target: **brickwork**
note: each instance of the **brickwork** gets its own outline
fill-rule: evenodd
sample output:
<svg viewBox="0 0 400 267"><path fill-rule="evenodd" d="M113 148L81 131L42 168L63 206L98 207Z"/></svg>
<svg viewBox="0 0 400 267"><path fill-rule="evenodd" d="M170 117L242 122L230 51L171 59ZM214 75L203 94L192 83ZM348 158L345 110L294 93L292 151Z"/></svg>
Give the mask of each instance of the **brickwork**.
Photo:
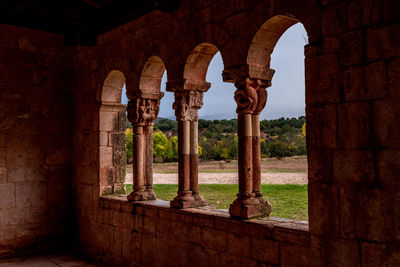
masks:
<svg viewBox="0 0 400 267"><path fill-rule="evenodd" d="M10 255L23 251L39 249L58 242L67 228L69 228L72 215L71 209L72 143L72 93L66 89L70 84L71 76L64 58L63 39L55 35L0 25L0 215L0 246L1 254Z"/></svg>
<svg viewBox="0 0 400 267"><path fill-rule="evenodd" d="M394 0L332 1L241 0L197 1L181 1L180 9L169 14L155 11L100 36L96 46L64 48L58 36L4 26L0 26L0 128L0 219L0 247L6 249L26 248L43 243L41 239L60 234L69 217L76 221L79 244L83 252L114 265L125 264L239 266L400 266L400 209L398 172L400 143L399 102L399 3ZM120 95L120 87L104 87L108 75L117 70L126 82L128 99L133 100L140 90L157 92L164 68L168 71L168 88L174 90L177 85L190 84L192 91L208 84L204 81L206 66L217 48L221 53L224 63L224 80L231 83L244 78L267 80L270 54L280 35L296 21L302 22L308 32L309 42L305 49L307 140L309 172L309 227L272 219L241 221L228 218L228 214L197 209L178 210L156 203L128 203L125 198L101 198L105 191L112 192L121 181L115 167L120 167L120 139L121 108L113 98ZM71 170L74 213L73 217L68 213ZM145 66L154 67L153 71L144 72Z"/></svg>

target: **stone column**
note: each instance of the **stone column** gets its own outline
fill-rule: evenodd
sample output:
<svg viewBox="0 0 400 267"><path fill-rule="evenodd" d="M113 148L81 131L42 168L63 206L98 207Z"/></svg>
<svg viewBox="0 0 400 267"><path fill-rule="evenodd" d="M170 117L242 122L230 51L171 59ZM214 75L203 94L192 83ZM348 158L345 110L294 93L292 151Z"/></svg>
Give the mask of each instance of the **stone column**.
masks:
<svg viewBox="0 0 400 267"><path fill-rule="evenodd" d="M263 197L261 191L261 163L260 140L259 115L262 110L265 106L267 98L266 86L270 83L261 79L247 78L239 78L235 80L235 85L237 89L235 93L235 100L237 104L238 122L239 154L238 160L239 182L239 192L236 199L231 205L229 211L232 217L244 219L255 217L267 216L271 211L271 205Z"/></svg>
<svg viewBox="0 0 400 267"><path fill-rule="evenodd" d="M264 108L266 104L268 95L266 88L271 85L270 81L265 81L258 79L253 79L252 87L256 88L257 95L257 99L256 106L253 112L252 117L252 140L253 158L252 163L253 161L253 193L258 197L262 197L263 195L261 191L261 157L260 122L259 115Z"/></svg>
<svg viewBox="0 0 400 267"><path fill-rule="evenodd" d="M156 196L154 191L153 182L153 124L149 125L146 125L144 128L145 136L146 140L145 145L145 157L146 155L145 162L145 182L146 190L151 197L151 199L156 199Z"/></svg>
<svg viewBox="0 0 400 267"><path fill-rule="evenodd" d="M128 118L131 123L134 130L133 151L134 151L133 166L133 192L128 196L128 200L135 201L154 200L156 197L153 187L153 173L152 169L153 157L153 129L154 121L157 117L159 109L160 100L163 95L162 93L154 94L140 92L134 99L128 102Z"/></svg>
<svg viewBox="0 0 400 267"><path fill-rule="evenodd" d="M198 137L198 130L197 126L198 116L198 111L202 106L203 93L201 91L189 90L182 90L178 91L175 91L175 101L173 105L178 123L178 151L179 155L178 170L178 194L171 203L171 207L182 208L197 207L207 205L203 198L200 196L198 188L198 174L197 163L198 159L197 155Z"/></svg>
<svg viewBox="0 0 400 267"><path fill-rule="evenodd" d="M193 194L193 197L197 200L198 200L202 197L199 195L198 178L198 122L197 120L195 121L191 121L190 124L190 178L190 188Z"/></svg>
<svg viewBox="0 0 400 267"><path fill-rule="evenodd" d="M252 146L253 158L252 162L253 166L253 186L252 190L255 195L258 196L262 196L261 189L261 159L260 138L260 125L259 116L258 114L254 114L250 117L252 117Z"/></svg>
<svg viewBox="0 0 400 267"><path fill-rule="evenodd" d="M143 125L135 125L134 128L133 144L134 148L133 167L133 190L134 194L129 195L128 198L132 196L133 198L129 200L142 200L146 198L147 194L145 189L144 166L144 140Z"/></svg>

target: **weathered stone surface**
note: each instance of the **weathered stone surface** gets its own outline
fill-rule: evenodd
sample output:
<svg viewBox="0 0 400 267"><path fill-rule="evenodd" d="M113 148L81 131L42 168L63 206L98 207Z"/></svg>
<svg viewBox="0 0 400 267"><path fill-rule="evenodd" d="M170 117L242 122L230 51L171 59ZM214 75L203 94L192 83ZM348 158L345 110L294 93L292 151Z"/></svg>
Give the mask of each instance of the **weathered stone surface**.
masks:
<svg viewBox="0 0 400 267"><path fill-rule="evenodd" d="M373 139L371 121L371 109L369 104L365 102L353 102L355 103L343 104L338 105L338 137L339 147L343 149L350 150L362 150L366 149L371 146ZM350 122L353 127L347 126Z"/></svg>
<svg viewBox="0 0 400 267"><path fill-rule="evenodd" d="M307 142L308 148L321 149L335 149L337 146L337 105L325 105L323 106L306 106L307 126Z"/></svg>
<svg viewBox="0 0 400 267"><path fill-rule="evenodd" d="M343 78L340 72L339 57L335 54L330 54L326 55L321 55L305 59L305 70L306 94L307 104L330 103L338 103L340 99L340 90ZM329 69L324 69L323 66L329 66Z"/></svg>
<svg viewBox="0 0 400 267"><path fill-rule="evenodd" d="M25 252L29 249L44 246L55 240L64 245L71 240L77 241L85 253L111 265L156 266L360 266L399 266L400 217L398 163L400 143L399 102L399 4L396 0L330 1L260 1L205 0L201 1L181 1L179 9L171 13L155 11L100 36L95 47L64 47L62 38L57 35L4 25L0 25L0 247L12 252ZM162 61L155 70L168 70L168 85L184 79L184 67L193 48L206 42L217 48L205 50L208 59L218 49L224 60L225 72L261 59L266 60L247 68L262 73L269 62L275 43L288 26L283 22L259 31L262 49L248 57L250 47L258 30L269 19L282 22L299 20L304 23L309 39L305 62L307 125L307 142L309 165L309 236L294 231L290 223L276 222L272 219L239 221L231 219L227 212L193 209L181 210L171 209L168 202L150 201L143 204L129 203L123 198L99 196L123 191L123 133L126 124L124 107L120 103L120 90L125 82L130 100L139 91L144 67L149 57L158 56ZM198 70L193 77L205 77L208 64L207 59L202 66L192 64L191 69ZM110 72L119 73L108 86L109 91L103 92L104 81ZM158 86L162 76L156 77L146 85ZM255 106L245 102L241 109L248 111Z"/></svg>
<svg viewBox="0 0 400 267"><path fill-rule="evenodd" d="M369 151L339 151L334 154L333 159L333 175L335 182L339 183L356 182L373 182L375 179L374 160L374 156L373 152Z"/></svg>
<svg viewBox="0 0 400 267"><path fill-rule="evenodd" d="M2 183L4 184L0 184L0 190L1 194L0 195L0 209L3 209L14 208L16 203L15 194L15 184L13 183Z"/></svg>
<svg viewBox="0 0 400 267"><path fill-rule="evenodd" d="M356 266L360 266L360 258L358 246L357 242L353 241L348 242L332 239L326 239L322 242L326 243L321 247L321 261L322 265L328 265L334 262L336 264L343 265Z"/></svg>
<svg viewBox="0 0 400 267"><path fill-rule="evenodd" d="M400 128L400 113L397 101L391 100L387 101L378 101L374 102L373 109L373 124L375 133L375 137L378 143L382 147L388 146L391 147L400 147L400 134L399 136Z"/></svg>
<svg viewBox="0 0 400 267"><path fill-rule="evenodd" d="M365 100L378 99L383 97L387 95L386 76L386 68L383 62L376 62L368 65L363 68L358 66L352 67L345 72L344 84L345 86L344 94L345 99L350 101Z"/></svg>
<svg viewBox="0 0 400 267"><path fill-rule="evenodd" d="M224 231L214 229L210 228L203 228L201 232L201 244L202 244L210 248L215 250L224 251L226 250L227 242L227 233Z"/></svg>
<svg viewBox="0 0 400 267"><path fill-rule="evenodd" d="M375 60L383 59L391 57L398 57L400 52L399 49L399 43L398 43L394 33L399 31L399 25L389 25L382 27L371 28L366 31L366 53L368 60L374 61Z"/></svg>
<svg viewBox="0 0 400 267"><path fill-rule="evenodd" d="M384 150L378 152L378 176L380 180L381 183L383 183L395 185L399 185L400 182L398 178L398 173L400 173L400 167L398 163L400 159L400 152L396 150Z"/></svg>
<svg viewBox="0 0 400 267"><path fill-rule="evenodd" d="M253 238L251 241L251 249L250 253L252 258L259 261L266 262L272 264L278 264L279 260L279 243L275 241L266 239L261 239Z"/></svg>

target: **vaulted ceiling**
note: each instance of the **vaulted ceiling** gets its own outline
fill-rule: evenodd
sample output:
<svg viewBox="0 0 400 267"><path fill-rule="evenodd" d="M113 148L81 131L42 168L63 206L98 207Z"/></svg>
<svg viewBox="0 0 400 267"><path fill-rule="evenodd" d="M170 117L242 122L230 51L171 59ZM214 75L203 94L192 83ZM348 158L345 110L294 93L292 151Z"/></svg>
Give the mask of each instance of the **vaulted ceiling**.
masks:
<svg viewBox="0 0 400 267"><path fill-rule="evenodd" d="M154 10L158 10L166 12L171 12L175 10L179 7L179 0L0 0L0 23L29 28L61 34L65 36L65 44L70 46L77 45L95 45L97 40L97 36Z"/></svg>

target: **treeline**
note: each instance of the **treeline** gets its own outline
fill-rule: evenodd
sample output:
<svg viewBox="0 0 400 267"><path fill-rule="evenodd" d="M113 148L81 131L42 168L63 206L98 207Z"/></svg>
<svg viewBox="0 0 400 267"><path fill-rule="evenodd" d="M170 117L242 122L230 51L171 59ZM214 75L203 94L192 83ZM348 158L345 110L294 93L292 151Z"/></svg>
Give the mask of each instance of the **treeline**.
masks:
<svg viewBox="0 0 400 267"><path fill-rule="evenodd" d="M297 118L283 118L272 120L263 120L260 122L261 138L261 152L263 157L285 157L297 155L306 155L305 126L305 116ZM237 119L225 120L206 120L200 119L198 123L199 133L199 155L200 159L209 160L222 160L237 159L238 154ZM153 149L155 160L167 162L178 160L177 122L166 118L158 118L155 122L154 128ZM132 158L132 131L129 127L127 130L127 158Z"/></svg>

